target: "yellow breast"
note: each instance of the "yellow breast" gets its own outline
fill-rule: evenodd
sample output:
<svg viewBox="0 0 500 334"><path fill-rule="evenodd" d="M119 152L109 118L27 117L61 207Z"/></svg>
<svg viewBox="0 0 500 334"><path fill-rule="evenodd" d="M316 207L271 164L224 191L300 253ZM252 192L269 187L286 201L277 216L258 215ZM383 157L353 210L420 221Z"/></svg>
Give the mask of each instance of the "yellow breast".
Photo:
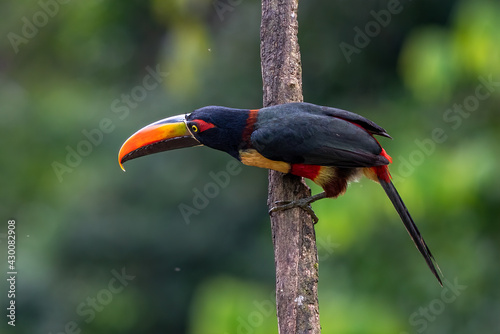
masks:
<svg viewBox="0 0 500 334"><path fill-rule="evenodd" d="M259 153L254 149L240 151L240 158L242 163L246 165L275 170L284 173L289 173L290 169L290 164L284 162L271 160L266 158Z"/></svg>

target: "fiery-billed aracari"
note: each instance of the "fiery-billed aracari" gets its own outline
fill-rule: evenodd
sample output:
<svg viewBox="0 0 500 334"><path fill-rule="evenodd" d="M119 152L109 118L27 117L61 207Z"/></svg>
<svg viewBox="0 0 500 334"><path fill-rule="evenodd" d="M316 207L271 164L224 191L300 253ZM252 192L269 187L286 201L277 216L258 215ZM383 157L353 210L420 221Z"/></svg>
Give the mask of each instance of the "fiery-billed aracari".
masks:
<svg viewBox="0 0 500 334"><path fill-rule="evenodd" d="M410 236L438 281L442 284L431 253L392 182L388 168L391 158L379 144L374 135L391 138L384 129L368 119L348 111L306 103L289 103L251 110L212 106L200 108L189 114L166 118L144 127L128 138L119 151L119 161L121 168L124 162L146 155L179 148L203 145L226 152L246 165L271 169L311 179L323 188L324 192L298 202L279 207L286 209L297 205L305 207L315 200L326 197L336 197L345 192L349 181L354 180L363 175L381 184L402 220Z"/></svg>

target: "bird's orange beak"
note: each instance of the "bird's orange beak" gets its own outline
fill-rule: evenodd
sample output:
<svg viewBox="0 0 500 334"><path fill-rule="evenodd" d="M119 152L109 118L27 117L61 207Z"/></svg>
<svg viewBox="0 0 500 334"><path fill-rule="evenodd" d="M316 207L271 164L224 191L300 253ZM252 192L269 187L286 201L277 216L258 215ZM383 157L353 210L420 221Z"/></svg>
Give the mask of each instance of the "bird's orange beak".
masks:
<svg viewBox="0 0 500 334"><path fill-rule="evenodd" d="M161 120L146 126L135 133L125 141L120 150L118 158L120 166L124 171L123 163L130 160L143 156L155 153L181 148L201 145L199 141L191 134L186 125L185 120L186 115L178 115Z"/></svg>

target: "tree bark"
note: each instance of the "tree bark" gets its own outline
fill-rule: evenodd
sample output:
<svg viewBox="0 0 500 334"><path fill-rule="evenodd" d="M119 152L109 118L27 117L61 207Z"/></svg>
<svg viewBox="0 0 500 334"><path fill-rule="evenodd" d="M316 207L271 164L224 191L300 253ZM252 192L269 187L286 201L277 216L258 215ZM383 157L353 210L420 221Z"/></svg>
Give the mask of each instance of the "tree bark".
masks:
<svg viewBox="0 0 500 334"><path fill-rule="evenodd" d="M318 271L318 260L313 219L307 212L299 208L275 212L271 216L271 224L275 258L276 274L276 298L279 333L283 334L306 333L320 333L319 314L317 293ZM298 7L298 0L262 0L261 43L261 61L263 84L263 105L268 106L278 104L303 101L300 52L297 35L298 31L297 11ZM273 171L269 171L268 208L272 208L278 200L293 200L310 196L310 190L300 177Z"/></svg>

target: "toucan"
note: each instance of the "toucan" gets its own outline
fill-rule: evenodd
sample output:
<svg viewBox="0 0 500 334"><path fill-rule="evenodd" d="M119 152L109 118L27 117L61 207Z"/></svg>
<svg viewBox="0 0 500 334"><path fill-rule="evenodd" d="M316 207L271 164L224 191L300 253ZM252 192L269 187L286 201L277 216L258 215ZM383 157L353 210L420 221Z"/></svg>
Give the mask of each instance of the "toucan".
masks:
<svg viewBox="0 0 500 334"><path fill-rule="evenodd" d="M437 280L442 285L440 271L430 251L391 180L388 165L392 160L373 135L391 138L385 130L373 122L355 113L340 109L307 103L299 102L276 105L257 109L238 109L219 106L209 106L200 108L188 114L165 118L142 128L125 141L119 152L119 163L122 169L124 162L146 155L185 147L204 146L226 152L246 165L270 169L310 179L323 188L324 192L295 202L283 203L270 211L283 210L298 206L306 208L314 201L325 197L334 198L344 193L349 182L364 176L380 184L394 206L411 238Z"/></svg>

